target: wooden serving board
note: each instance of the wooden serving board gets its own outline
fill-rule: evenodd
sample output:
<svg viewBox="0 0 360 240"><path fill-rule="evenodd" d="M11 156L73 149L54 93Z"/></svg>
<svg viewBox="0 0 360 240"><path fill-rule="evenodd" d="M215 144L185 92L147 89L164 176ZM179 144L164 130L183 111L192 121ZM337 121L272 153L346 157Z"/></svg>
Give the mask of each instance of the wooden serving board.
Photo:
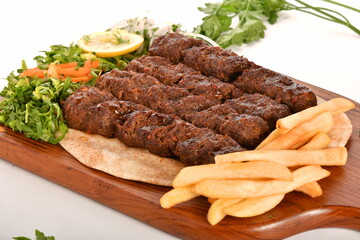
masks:
<svg viewBox="0 0 360 240"><path fill-rule="evenodd" d="M91 169L81 164L69 154L59 145L53 145L28 139L6 127L0 125L0 158L5 160L56 183L88 197L148 224L183 239L281 239L311 229L325 227L335 227L346 228L360 231L360 105L356 103L356 108L346 113L353 124L353 133L347 145L349 153L348 162L345 167L326 167L332 172L329 177L319 182L323 189L324 193L321 197L313 199L303 193L293 192L286 194L285 199L274 209L260 216L241 219L228 216L216 226L211 226L207 221L206 215L210 205L204 197L197 198L169 209L161 209L158 199L171 188L120 179L99 171ZM310 87L317 95L326 100L340 96L322 89L299 82Z"/></svg>

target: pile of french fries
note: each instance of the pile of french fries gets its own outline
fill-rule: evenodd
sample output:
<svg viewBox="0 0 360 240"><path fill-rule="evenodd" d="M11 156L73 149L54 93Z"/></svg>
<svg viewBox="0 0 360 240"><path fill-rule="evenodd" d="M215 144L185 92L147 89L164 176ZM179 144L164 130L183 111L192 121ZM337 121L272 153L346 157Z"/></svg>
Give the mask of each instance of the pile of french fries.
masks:
<svg viewBox="0 0 360 240"><path fill-rule="evenodd" d="M214 164L187 167L181 170L174 180L172 190L163 195L160 201L162 208L168 208L199 196L207 197L211 205L208 212L207 219L211 225L217 224L227 215L238 217L250 217L262 214L272 209L280 203L286 194L292 191L300 191L312 197L322 196L322 190L318 181L329 176L330 172L320 166L338 166L345 165L347 160L347 149L343 147L328 148L330 139L327 133L333 128L333 116L347 111L355 107L351 101L343 98L336 98L303 111L278 120L276 128L255 150L231 153L216 156Z"/></svg>

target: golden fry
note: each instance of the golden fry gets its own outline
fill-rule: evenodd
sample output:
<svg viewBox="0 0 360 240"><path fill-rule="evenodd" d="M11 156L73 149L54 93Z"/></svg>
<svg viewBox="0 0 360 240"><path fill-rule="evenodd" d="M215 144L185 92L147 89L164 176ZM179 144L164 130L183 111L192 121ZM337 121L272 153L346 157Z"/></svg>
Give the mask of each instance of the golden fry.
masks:
<svg viewBox="0 0 360 240"><path fill-rule="evenodd" d="M180 203L185 202L199 196L199 195L193 192L191 186L187 187L177 188L175 188L163 195L160 200L161 207L165 208L169 208L175 205Z"/></svg>
<svg viewBox="0 0 360 240"><path fill-rule="evenodd" d="M293 181L275 180L219 180L207 179L209 180L204 180L198 183L193 187L193 191L201 195L212 198L242 198L259 197L288 192L292 190Z"/></svg>
<svg viewBox="0 0 360 240"><path fill-rule="evenodd" d="M288 130L293 128L307 121L308 121L325 112L329 112L333 115L345 112L355 107L355 105L350 101L344 98L336 98L331 100L330 100L313 107L307 109L278 120L277 123L277 128Z"/></svg>
<svg viewBox="0 0 360 240"><path fill-rule="evenodd" d="M310 138L306 138L302 139L290 148L288 149L290 150L294 150L298 149L309 142L311 139L312 138L308 139Z"/></svg>
<svg viewBox="0 0 360 240"><path fill-rule="evenodd" d="M235 162L252 161L262 160L267 161L277 162L288 167L307 165L313 165L334 166L345 165L347 160L348 154L346 147L337 147L335 148L329 148L317 150L269 150L247 151L232 153L221 155L216 156L215 159L216 163L220 165L223 163Z"/></svg>
<svg viewBox="0 0 360 240"><path fill-rule="evenodd" d="M310 182L317 181L330 175L330 172L318 166L306 166L298 169L293 172L293 181L275 180L234 180L230 179L224 180L219 180L207 179L195 184L192 190L200 195L210 198L245 198L260 197L279 194L284 194L290 192L298 187Z"/></svg>
<svg viewBox="0 0 360 240"><path fill-rule="evenodd" d="M173 184L174 188L186 186L194 184L205 179L249 179L270 178L287 180L291 180L292 176L290 170L285 166L281 164L267 161L255 161L253 162L242 163L220 164L213 164L194 166L183 168L174 179Z"/></svg>
<svg viewBox="0 0 360 240"><path fill-rule="evenodd" d="M255 150L259 150L266 145L271 142L278 138L282 133L283 133L285 132L280 129L277 128L271 132L266 139L265 139L257 146Z"/></svg>
<svg viewBox="0 0 360 240"><path fill-rule="evenodd" d="M211 207L210 207L208 212L207 217L208 220L211 225L215 225L223 219L226 215L223 210L225 208L229 207L242 201L244 199L239 199L218 199L212 203Z"/></svg>
<svg viewBox="0 0 360 240"><path fill-rule="evenodd" d="M305 184L295 189L295 191L299 191L304 193L312 197L313 198L318 197L322 195L322 189L318 182L312 182Z"/></svg>
<svg viewBox="0 0 360 240"><path fill-rule="evenodd" d="M242 201L224 209L224 214L225 214L237 217L251 217L260 215L272 209L278 205L282 200L284 198L285 194L277 194L279 195L274 195L256 198L249 198Z"/></svg>
<svg viewBox="0 0 360 240"><path fill-rule="evenodd" d="M217 200L219 199L212 198L208 198L208 202L211 204L212 204Z"/></svg>
<svg viewBox="0 0 360 240"><path fill-rule="evenodd" d="M329 144L331 140L327 133L320 133L315 136L306 144L299 148L299 150L308 150L321 149L325 149Z"/></svg>
<svg viewBox="0 0 360 240"><path fill-rule="evenodd" d="M295 127L282 135L262 148L263 150L268 149L276 150L277 149L292 149L292 147L299 143L308 141L314 136L322 132L329 132L333 125L333 119L331 113L326 112L319 115L313 119L303 123Z"/></svg>

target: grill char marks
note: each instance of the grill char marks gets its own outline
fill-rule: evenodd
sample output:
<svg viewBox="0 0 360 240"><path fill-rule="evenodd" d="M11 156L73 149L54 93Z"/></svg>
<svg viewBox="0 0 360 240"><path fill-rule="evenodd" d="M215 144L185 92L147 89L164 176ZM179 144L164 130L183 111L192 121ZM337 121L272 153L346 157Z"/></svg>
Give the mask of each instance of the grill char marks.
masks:
<svg viewBox="0 0 360 240"><path fill-rule="evenodd" d="M130 72L123 74L124 78L116 78L112 76L121 76L120 70L114 70L103 75L97 83L97 87L103 90L109 91L115 96L124 100L133 101L151 108L162 113L175 114L181 118L192 123L198 127L210 127L205 123L209 120L205 118L193 119L197 114L201 115L201 112L205 111L211 107L222 104L219 99L202 95L192 95L190 92L183 88L156 85L148 87L140 84L129 88L120 90L121 94L118 93L119 86L131 86L125 83L137 77L128 77L128 74L137 75L140 73ZM211 129L218 133L228 135L236 140L242 146L246 146L249 148L253 148L262 141L265 136L269 133L270 129L266 121L260 117L246 114L240 114L233 110L230 115L218 116L227 123ZM153 94L154 87L160 90L157 94ZM249 123L252 128L248 128L243 123ZM213 112L214 115L220 115L216 112ZM141 94L132 94L135 93L141 92ZM185 94L176 94L180 92ZM111 84L107 83L111 80ZM173 98L175 94L177 97Z"/></svg>
<svg viewBox="0 0 360 240"><path fill-rule="evenodd" d="M149 49L149 55L161 56L165 57L169 59L174 63L178 63L183 61L184 55L184 50L188 49L192 47L197 47L207 45L204 41L197 39L191 38L179 33L171 33L162 35L154 39Z"/></svg>
<svg viewBox="0 0 360 240"><path fill-rule="evenodd" d="M249 93L259 93L264 94L274 99L279 102L283 103L289 106L292 112L298 112L310 107L315 106L317 103L316 95L308 88L304 86L295 83L287 76L262 67L255 66L244 72L234 83L238 88L245 91Z"/></svg>
<svg viewBox="0 0 360 240"><path fill-rule="evenodd" d="M230 136L238 142L244 147L248 149L252 149L258 145L265 137L269 132L269 127L267 123L261 118L256 116L252 116L247 114L239 114L233 109L229 107L228 108L218 105L211 108L201 112L194 113L191 117L195 126L209 128L222 133Z"/></svg>
<svg viewBox="0 0 360 240"><path fill-rule="evenodd" d="M164 84L171 86L176 86L183 77L187 75L196 75L201 73L183 64L174 64L168 59L163 57L157 56L149 56L145 55L141 57L134 59L130 62L128 64L125 70L130 71L134 71L140 73L145 73L146 75L154 77Z"/></svg>
<svg viewBox="0 0 360 240"><path fill-rule="evenodd" d="M270 125L270 129L275 129L275 123L278 119L291 114L290 110L286 105L277 103L276 101L264 95L258 94L246 94L234 85L232 84L223 82L216 78L193 73L188 66L184 68L188 69L177 74L175 70L177 66L182 64L173 65L169 60L162 57L156 56L144 56L130 62L126 69L126 70L139 72L150 76L157 77L158 80L166 85L168 82L172 82L172 86L176 86L187 89L191 94L198 95L204 95L208 98L212 97L226 101L222 106L231 104L234 109L231 113L235 113L246 114L263 118ZM180 81L175 85L173 81L169 81L165 78L182 75ZM193 116L187 116L185 119L191 122L193 121ZM158 74L160 67L162 70L162 74ZM184 118L185 114L180 114L179 116ZM217 114L217 112L213 112L212 114Z"/></svg>
<svg viewBox="0 0 360 240"><path fill-rule="evenodd" d="M109 93L101 91L93 87L82 87L62 102L62 106L65 118L69 127L95 134L101 134L108 137L115 136L125 144L136 147L144 148L155 154L166 157L178 157L178 159L187 165L193 165L213 163L215 155L244 150L241 146L228 136L220 135L206 128L198 128L191 124L184 121L173 115L158 113L143 106L132 102L115 99ZM91 122L92 124L79 125L79 122ZM92 114L87 115L88 111Z"/></svg>
<svg viewBox="0 0 360 240"><path fill-rule="evenodd" d="M209 76L213 76L225 82L228 82L235 79L239 75L246 69L250 67L252 63L247 59L242 57L231 51L222 49L220 47L203 46L199 47L194 47L184 50L183 64L190 66L199 71L203 74Z"/></svg>
<svg viewBox="0 0 360 240"><path fill-rule="evenodd" d="M289 107L284 104L280 104L271 98L261 94L256 93L254 94L243 94L241 97L227 100L222 106L228 106L236 110L237 113L246 114L260 117L266 121L269 125L271 129L275 129L276 125L276 121L281 118L285 117L291 114Z"/></svg>
<svg viewBox="0 0 360 240"><path fill-rule="evenodd" d="M290 115L290 109L285 105L279 104L270 98L259 94L245 94L240 98L227 100L224 104L214 106L206 110L200 112L196 112L189 116L188 115L188 120L198 127L206 127L222 133L231 136L245 148L252 149L268 134L269 130L274 129L276 124L277 119Z"/></svg>
<svg viewBox="0 0 360 240"><path fill-rule="evenodd" d="M249 68L253 63L231 51L225 50L218 47L210 47L205 41L188 37L179 33L168 33L170 34L162 35L154 40L149 49L149 55L166 57L174 63L183 63L188 66L189 66L207 76L213 76L227 82L235 78L242 73L245 69Z"/></svg>
<svg viewBox="0 0 360 240"><path fill-rule="evenodd" d="M62 102L62 107L65 118L68 124L70 123L73 128L91 133L95 133L98 127L97 127L92 119L96 117L92 114L98 109L95 107L105 101L111 101L117 99L109 93L104 93L100 94L100 91L96 89L92 89L92 91L88 91L88 88L79 88L76 94L71 96L70 101L67 100ZM113 135L113 132L108 132L104 127L103 131L103 135L109 137Z"/></svg>
<svg viewBox="0 0 360 240"><path fill-rule="evenodd" d="M147 149L151 152L160 156L169 157L174 157L171 146L166 144L154 145L152 140L149 136L155 130L162 127L170 125L174 121L174 117L170 115L162 114L152 111L146 110L148 111L137 111L131 114L123 124L116 124L116 137L121 141L131 146L137 147L141 147Z"/></svg>
<svg viewBox="0 0 360 240"><path fill-rule="evenodd" d="M162 85L158 80L150 76L133 72L115 70L112 71L103 75L96 85L99 89L108 91L118 98L124 100L130 101L147 106L157 111L169 114L173 114L177 111L174 107L174 103L181 99L190 95L190 93L185 89L167 86Z"/></svg>
<svg viewBox="0 0 360 240"><path fill-rule="evenodd" d="M209 77L202 75L197 71L181 63L177 64L174 64L169 60L163 57L157 56L145 56L132 60L124 70L133 71L146 74L146 75L154 77L165 85L172 86L176 86L187 89L191 94L198 95L205 95L208 97L212 97L223 100L230 98L232 92L235 88L234 84L225 83L218 79L213 77Z"/></svg>
<svg viewBox="0 0 360 240"><path fill-rule="evenodd" d="M161 36L154 40L150 47L149 54L156 56L162 56L168 58L175 63L182 63L206 75L215 77L225 82L234 81L238 91L232 91L232 97L236 97L240 96L242 92L253 93L260 93L268 96L277 101L289 106L292 112L298 112L310 107L315 106L317 103L315 94L311 90L304 86L294 83L291 78L284 75L259 66L231 51L207 45L204 40L202 45L199 41L178 33L174 33ZM173 49L175 49L175 53L172 53Z"/></svg>

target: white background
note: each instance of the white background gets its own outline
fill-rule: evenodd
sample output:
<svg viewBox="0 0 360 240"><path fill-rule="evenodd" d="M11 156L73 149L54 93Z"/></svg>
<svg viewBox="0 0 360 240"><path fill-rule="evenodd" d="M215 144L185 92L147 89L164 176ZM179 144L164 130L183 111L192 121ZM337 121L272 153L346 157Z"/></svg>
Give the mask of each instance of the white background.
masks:
<svg viewBox="0 0 360 240"><path fill-rule="evenodd" d="M158 22L182 23L184 29L190 30L201 22L202 15L196 8L209 1L184 0L178 1L128 1L20 1L14 0L1 3L0 14L0 77L4 78L12 71L19 67L22 59L26 60L29 67L33 66L32 58L44 50L48 50L50 45L57 44L67 45L86 34L107 29L120 20L145 15L152 17ZM22 235L33 238L35 229L39 229L49 235L53 235L58 239L175 239L173 236L166 234L73 192L25 171L0 159L0 240ZM233 48L240 54L261 65L334 92L360 102L360 37L344 27L301 13L292 11L282 13L277 24L267 26L265 38L249 45ZM324 229L310 231L288 239L360 239L360 232L342 229ZM334 6L348 17L360 29L360 14ZM344 0L342 2L360 9L360 0ZM6 84L6 80L0 79L0 89ZM308 1L315 5L322 1Z"/></svg>

